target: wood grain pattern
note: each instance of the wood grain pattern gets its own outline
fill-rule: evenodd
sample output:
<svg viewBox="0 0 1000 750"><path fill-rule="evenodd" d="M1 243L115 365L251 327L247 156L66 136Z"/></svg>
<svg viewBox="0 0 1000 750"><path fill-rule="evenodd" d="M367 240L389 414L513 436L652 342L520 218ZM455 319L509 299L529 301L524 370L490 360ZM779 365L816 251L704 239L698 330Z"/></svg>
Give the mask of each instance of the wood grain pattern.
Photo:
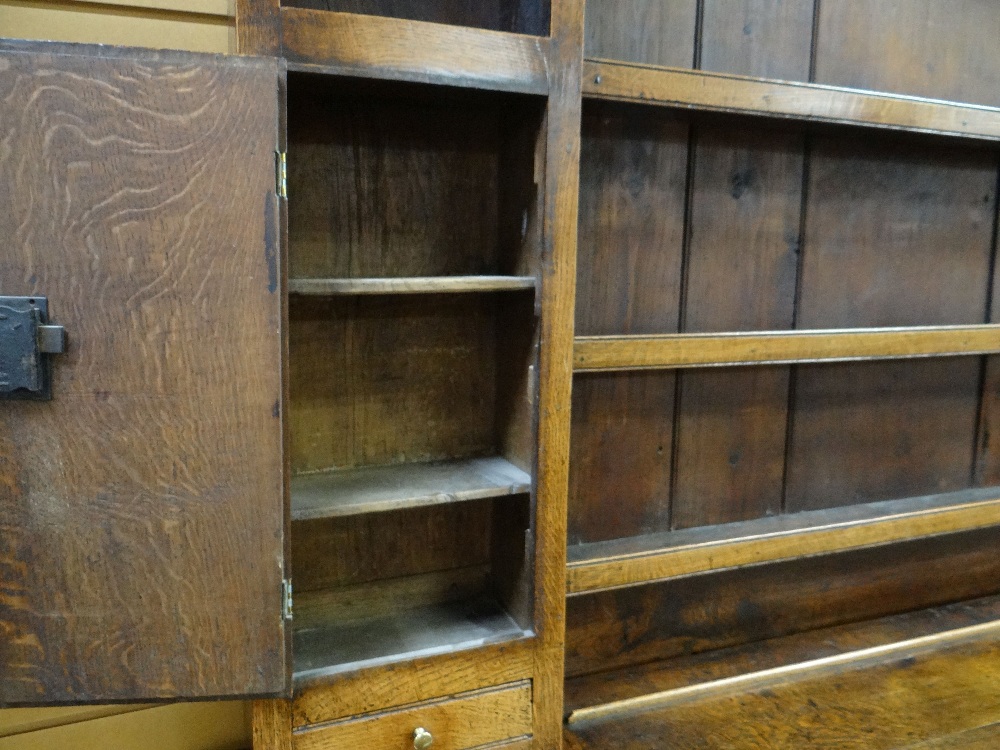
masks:
<svg viewBox="0 0 1000 750"><path fill-rule="evenodd" d="M573 594L639 584L710 571L873 546L985 527L1000 526L1000 501L993 490L985 489L827 510L808 511L738 523L714 525L704 529L634 538L615 543L585 545L575 548L568 570L568 594Z"/></svg>
<svg viewBox="0 0 1000 750"><path fill-rule="evenodd" d="M292 750L292 741L291 702L286 700L257 700L252 703L252 725L253 750Z"/></svg>
<svg viewBox="0 0 1000 750"><path fill-rule="evenodd" d="M522 640L391 664L372 669L334 675L320 681L299 680L292 706L292 720L295 728L410 704L505 683L528 679L532 673L534 642Z"/></svg>
<svg viewBox="0 0 1000 750"><path fill-rule="evenodd" d="M545 95L549 90L549 43L547 38L408 20L284 7L280 13L283 53L292 67L312 68L325 73L435 84L459 87Z"/></svg>
<svg viewBox="0 0 1000 750"><path fill-rule="evenodd" d="M70 351L56 364L53 402L6 402L0 413L0 566L5 570L0 619L5 643L0 704L283 693L286 689L280 594L283 558L280 259L273 168L278 123L276 63L174 54L48 54L45 45L15 47L2 51L0 128L3 200L8 209L0 220L10 250L0 272L4 294L48 295L52 315L69 330Z"/></svg>
<svg viewBox="0 0 1000 750"><path fill-rule="evenodd" d="M423 726L433 737L434 748L457 750L532 734L531 685L526 682L510 687L467 694L446 700L427 703L371 716L362 717L329 726L299 730L294 735L293 747L297 750L336 750L347 747L405 747L412 742L414 730Z"/></svg>
<svg viewBox="0 0 1000 750"><path fill-rule="evenodd" d="M260 55L277 56L281 55L280 0L235 0L236 53L247 55Z"/></svg>
<svg viewBox="0 0 1000 750"><path fill-rule="evenodd" d="M492 457L361 469L305 475L291 479L292 519L298 521L361 514L527 493L531 490L531 476L500 457Z"/></svg>
<svg viewBox="0 0 1000 750"><path fill-rule="evenodd" d="M588 675L567 681L566 705L567 715L576 710L671 691L684 690L688 693L673 693L673 698L689 699L700 692L702 696L710 692L717 694L739 688L740 681L753 674L759 679L781 678L784 670L802 669L820 659L838 656L848 660L860 651L899 644L905 641L945 633L951 634L959 628L995 622L1000 618L1000 600L997 596L969 601L799 633L763 641L628 667L623 670Z"/></svg>
<svg viewBox="0 0 1000 750"><path fill-rule="evenodd" d="M754 132L702 126L696 137L690 201L688 262L686 268L683 330L689 332L791 328L794 304L804 148L800 136L764 130ZM746 519L780 512L789 374L786 368L755 368L724 373L696 372L680 374L671 523L674 529Z"/></svg>
<svg viewBox="0 0 1000 750"><path fill-rule="evenodd" d="M289 279L289 293L314 296L454 293L502 291L535 289L537 282L535 277L523 276L439 276L434 277L382 278L339 279L325 278L301 278Z"/></svg>
<svg viewBox="0 0 1000 750"><path fill-rule="evenodd" d="M866 361L987 354L995 352L1000 344L1000 328L995 323L969 326L914 326L891 328L843 329L744 333L608 336L585 336L575 338L574 362L576 371L609 372L623 370L672 369L754 364L779 364Z"/></svg>
<svg viewBox="0 0 1000 750"><path fill-rule="evenodd" d="M814 4L812 0L705 0L700 36L701 46L700 69L783 80L808 80L809 74Z"/></svg>
<svg viewBox="0 0 1000 750"><path fill-rule="evenodd" d="M603 748L643 749L669 742L671 747L686 748L705 747L706 740L714 746L738 748L868 748L884 749L901 748L937 735L953 733L995 722L1000 714L1000 702L993 687L1000 672L1000 655L995 638L986 637L923 653L897 655L876 664L792 680L783 684L757 688L735 695L716 697L608 721L577 725L567 735L567 747L576 750Z"/></svg>
<svg viewBox="0 0 1000 750"><path fill-rule="evenodd" d="M825 555L674 580L665 583L569 598L567 614L567 675L581 675L761 641L790 634L996 594L1000 562L995 554L998 532L993 528L869 549Z"/></svg>
<svg viewBox="0 0 1000 750"><path fill-rule="evenodd" d="M533 611L538 641L532 685L533 713L533 743L535 747L558 747L561 740L565 625L566 501L570 447L570 413L572 381L572 355L580 169L580 124L581 114L580 73L583 53L584 7L578 0L552 0L552 53L549 64L554 71L544 138L544 210L540 213L545 235L539 254L542 277L538 396L536 499Z"/></svg>
<svg viewBox="0 0 1000 750"><path fill-rule="evenodd" d="M586 0L585 54L589 56L673 66L693 66L694 54L697 0L661 0L657 2L646 0Z"/></svg>
<svg viewBox="0 0 1000 750"><path fill-rule="evenodd" d="M930 0L825 0L820 4L816 45L816 80L824 83L1000 106L1000 54L992 42L1000 35L1000 17L991 3L974 0L957 0L944 4Z"/></svg>
<svg viewBox="0 0 1000 750"><path fill-rule="evenodd" d="M547 36L549 23L549 4L547 0L449 0L429 3L424 0L285 0L284 5L291 7L383 16L412 20Z"/></svg>
<svg viewBox="0 0 1000 750"><path fill-rule="evenodd" d="M572 429L568 507L568 538L571 545L670 530L670 478L673 443L672 427L675 400L675 376L671 373L626 373L589 375L575 378L572 399Z"/></svg>
<svg viewBox="0 0 1000 750"><path fill-rule="evenodd" d="M584 113L580 166L579 255L576 280L576 334L581 335L667 333L676 332L679 324L680 272L683 245L687 165L688 125L684 122L637 109L606 106L589 107Z"/></svg>
<svg viewBox="0 0 1000 750"><path fill-rule="evenodd" d="M937 134L988 141L1000 140L1000 119L996 108L886 94L825 85L789 82L646 65L624 64L609 59L589 59L584 64L584 93L586 97L638 102L677 108L758 116L807 122L848 125L909 132Z"/></svg>

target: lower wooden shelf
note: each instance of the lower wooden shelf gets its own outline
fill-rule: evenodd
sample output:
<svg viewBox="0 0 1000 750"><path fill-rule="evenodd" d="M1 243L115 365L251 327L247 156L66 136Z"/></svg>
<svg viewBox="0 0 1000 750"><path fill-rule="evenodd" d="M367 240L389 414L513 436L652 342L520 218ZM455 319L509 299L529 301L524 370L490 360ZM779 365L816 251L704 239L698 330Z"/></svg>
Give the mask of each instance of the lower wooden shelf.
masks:
<svg viewBox="0 0 1000 750"><path fill-rule="evenodd" d="M462 501L475 500L529 492L531 487L531 476L502 457L486 457L434 462L360 468L297 476L291 480L292 519L298 521L347 516Z"/></svg>
<svg viewBox="0 0 1000 750"><path fill-rule="evenodd" d="M419 658L524 637L528 634L498 602L486 595L460 601L432 604L389 615L342 622L334 621L296 630L293 636L294 680L311 680L323 675L332 675L401 660Z"/></svg>

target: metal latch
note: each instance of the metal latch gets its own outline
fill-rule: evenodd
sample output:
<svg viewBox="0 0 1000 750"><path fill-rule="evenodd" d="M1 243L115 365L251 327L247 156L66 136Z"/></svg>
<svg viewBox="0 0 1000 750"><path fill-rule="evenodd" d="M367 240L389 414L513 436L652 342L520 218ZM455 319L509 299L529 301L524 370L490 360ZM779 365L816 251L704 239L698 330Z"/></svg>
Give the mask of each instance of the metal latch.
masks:
<svg viewBox="0 0 1000 750"><path fill-rule="evenodd" d="M63 327L49 324L47 297L20 297L0 296L0 399L51 400L51 366L48 355L64 353L65 349L65 331Z"/></svg>
<svg viewBox="0 0 1000 750"><path fill-rule="evenodd" d="M292 582L288 579L282 579L282 586L283 615L286 620L290 620L293 618L292 609Z"/></svg>
<svg viewBox="0 0 1000 750"><path fill-rule="evenodd" d="M279 198L287 199L288 195L287 190L287 156L286 152L280 151L276 151L276 192Z"/></svg>

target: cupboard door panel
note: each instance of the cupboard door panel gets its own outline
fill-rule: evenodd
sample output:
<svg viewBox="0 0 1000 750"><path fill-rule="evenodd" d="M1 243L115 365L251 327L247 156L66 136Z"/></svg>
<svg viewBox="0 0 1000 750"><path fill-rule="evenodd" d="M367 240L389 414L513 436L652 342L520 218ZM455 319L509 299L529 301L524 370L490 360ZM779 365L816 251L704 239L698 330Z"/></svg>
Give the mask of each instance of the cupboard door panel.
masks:
<svg viewBox="0 0 1000 750"><path fill-rule="evenodd" d="M5 245L0 265L0 295L46 295L51 320L67 329L68 351L53 358L52 401L0 400L0 705L273 694L286 692L286 649L281 603L285 519L282 455L282 298L274 155L279 131L278 62L58 45L11 43L0 48L0 230Z"/></svg>

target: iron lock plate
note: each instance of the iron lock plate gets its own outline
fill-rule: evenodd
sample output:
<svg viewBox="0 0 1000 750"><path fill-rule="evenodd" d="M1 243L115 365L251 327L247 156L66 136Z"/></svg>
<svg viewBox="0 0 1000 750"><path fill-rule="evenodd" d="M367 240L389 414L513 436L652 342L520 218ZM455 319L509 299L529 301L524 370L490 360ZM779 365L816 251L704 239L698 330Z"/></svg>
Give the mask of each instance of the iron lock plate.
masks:
<svg viewBox="0 0 1000 750"><path fill-rule="evenodd" d="M65 330L60 326L49 325L47 297L22 297L0 296L0 399L51 400L51 364L47 355L61 353L65 350Z"/></svg>

